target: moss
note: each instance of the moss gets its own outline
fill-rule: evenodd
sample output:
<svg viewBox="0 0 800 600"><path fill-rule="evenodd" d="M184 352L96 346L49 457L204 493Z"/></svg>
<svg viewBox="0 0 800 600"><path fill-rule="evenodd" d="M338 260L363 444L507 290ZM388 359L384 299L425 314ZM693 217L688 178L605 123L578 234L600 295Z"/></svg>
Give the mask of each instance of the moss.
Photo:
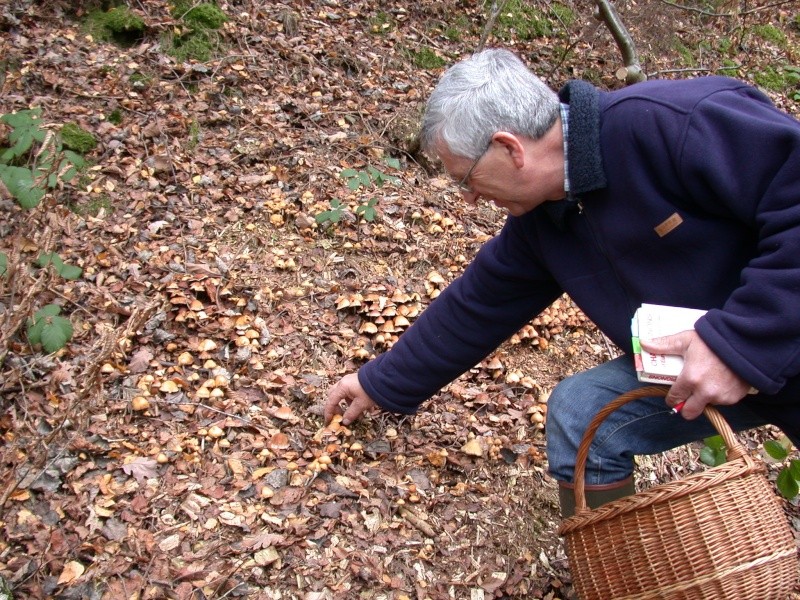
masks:
<svg viewBox="0 0 800 600"><path fill-rule="evenodd" d="M453 22L448 24L443 31L443 35L451 42L458 42L462 40L464 35L471 31L471 25L469 19L464 15L458 15Z"/></svg>
<svg viewBox="0 0 800 600"><path fill-rule="evenodd" d="M174 17L182 22L188 31L181 35L170 35L163 40L163 46L166 52L180 61L193 60L203 62L212 58L222 47L221 36L217 31L228 19L224 12L214 3L203 3L195 5L191 0L180 0L174 3L171 11Z"/></svg>
<svg viewBox="0 0 800 600"><path fill-rule="evenodd" d="M447 62L439 56L430 48L424 46L417 51L413 51L411 52L414 64L418 67L424 69L437 69L443 67Z"/></svg>
<svg viewBox="0 0 800 600"><path fill-rule="evenodd" d="M203 3L193 6L193 2L181 1L175 3L172 12L173 16L182 20L189 26L195 29L219 29L228 19L224 12L217 5L210 3Z"/></svg>
<svg viewBox="0 0 800 600"><path fill-rule="evenodd" d="M132 73L129 77L129 80L133 88L137 89L141 89L146 88L150 86L152 82L152 77L146 74L137 71Z"/></svg>
<svg viewBox="0 0 800 600"><path fill-rule="evenodd" d="M113 205L109 196L105 194L99 194L101 195L92 197L78 204L70 204L70 210L81 216L89 215L96 218L102 209L107 215L113 212Z"/></svg>
<svg viewBox="0 0 800 600"><path fill-rule="evenodd" d="M521 0L510 0L505 6L497 20L498 28L498 37L505 40L510 40L515 37L521 40L530 40L553 35L553 25L547 15L539 9Z"/></svg>
<svg viewBox="0 0 800 600"><path fill-rule="evenodd" d="M774 91L779 91L783 89L783 79L778 72L773 67L769 66L764 69L764 70L754 74L754 80L756 84L766 89Z"/></svg>
<svg viewBox="0 0 800 600"><path fill-rule="evenodd" d="M139 41L143 36L146 29L145 21L125 6L119 6L106 11L92 11L87 18L87 27L89 31L96 39L115 42L124 45L130 45Z"/></svg>
<svg viewBox="0 0 800 600"><path fill-rule="evenodd" d="M787 41L786 34L781 30L769 24L754 26L752 30L752 34L766 41L773 43L780 48L785 48Z"/></svg>
<svg viewBox="0 0 800 600"><path fill-rule="evenodd" d="M198 30L186 35L172 38L168 43L167 52L180 61L193 60L202 62L210 60L221 46L219 39L214 32L210 32L205 30Z"/></svg>
<svg viewBox="0 0 800 600"><path fill-rule="evenodd" d="M120 125L123 120L122 113L120 109L115 109L106 117L107 121L115 125Z"/></svg>
<svg viewBox="0 0 800 600"><path fill-rule="evenodd" d="M776 92L786 93L789 98L796 100L800 95L800 67L796 67L789 65L784 65L777 68L772 66L767 66L764 70L754 74L754 80L759 86L771 91Z"/></svg>
<svg viewBox="0 0 800 600"><path fill-rule="evenodd" d="M577 17L573 10L564 4L554 3L550 5L550 9L553 13L562 23L566 27L568 27L576 21Z"/></svg>
<svg viewBox="0 0 800 600"><path fill-rule="evenodd" d="M741 75L739 71L741 66L735 61L726 57L722 62L723 66L723 74L728 76L735 77L740 77Z"/></svg>
<svg viewBox="0 0 800 600"><path fill-rule="evenodd" d="M735 51L735 47L733 41L728 37L722 37L717 40L718 49L721 54L726 55L732 55Z"/></svg>
<svg viewBox="0 0 800 600"><path fill-rule="evenodd" d="M378 34L384 34L394 30L394 22L392 17L390 14L380 10L375 16L370 17L369 22L369 28L370 32Z"/></svg>
<svg viewBox="0 0 800 600"><path fill-rule="evenodd" d="M683 44L683 42L677 37L673 39L674 48L680 57L683 64L688 67L692 67L696 66L696 61L694 55L689 47Z"/></svg>
<svg viewBox="0 0 800 600"><path fill-rule="evenodd" d="M97 142L93 134L83 129L78 125L74 123L67 123L62 128L60 134L64 147L83 155L88 153L96 147Z"/></svg>

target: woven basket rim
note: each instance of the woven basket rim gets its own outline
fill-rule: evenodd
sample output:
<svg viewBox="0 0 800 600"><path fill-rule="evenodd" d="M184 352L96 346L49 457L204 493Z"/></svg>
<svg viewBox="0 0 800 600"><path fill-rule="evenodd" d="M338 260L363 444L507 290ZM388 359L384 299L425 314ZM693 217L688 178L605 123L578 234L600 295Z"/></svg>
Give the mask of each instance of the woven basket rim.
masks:
<svg viewBox="0 0 800 600"><path fill-rule="evenodd" d="M581 529L621 515L643 509L650 506L708 490L715 486L735 478L742 478L752 474L761 475L766 472L766 466L746 454L740 457L704 471L692 474L680 480L660 484L634 494L605 504L595 509L581 509L574 515L562 521L558 530L559 535L564 536Z"/></svg>

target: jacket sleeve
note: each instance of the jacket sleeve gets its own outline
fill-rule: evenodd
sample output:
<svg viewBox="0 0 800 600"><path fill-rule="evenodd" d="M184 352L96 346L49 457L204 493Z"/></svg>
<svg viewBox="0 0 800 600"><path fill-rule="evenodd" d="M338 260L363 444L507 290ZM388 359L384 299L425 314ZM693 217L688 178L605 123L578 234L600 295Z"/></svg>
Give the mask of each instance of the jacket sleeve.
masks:
<svg viewBox="0 0 800 600"><path fill-rule="evenodd" d="M370 397L384 409L392 412L413 414L422 403L444 386L475 365L560 295L561 289L538 264L532 254L517 220L511 216L500 234L485 244L463 274L449 285L427 308L391 349L363 366L358 373L359 381Z"/></svg>
<svg viewBox="0 0 800 600"><path fill-rule="evenodd" d="M684 183L692 197L723 203L733 218L739 219L757 233L757 253L742 271L740 285L721 308L711 310L695 325L698 333L713 351L735 372L765 394L778 393L787 380L800 372L800 122L774 108L767 98L753 88L743 86L737 90L718 93L700 103L691 118L679 163Z"/></svg>

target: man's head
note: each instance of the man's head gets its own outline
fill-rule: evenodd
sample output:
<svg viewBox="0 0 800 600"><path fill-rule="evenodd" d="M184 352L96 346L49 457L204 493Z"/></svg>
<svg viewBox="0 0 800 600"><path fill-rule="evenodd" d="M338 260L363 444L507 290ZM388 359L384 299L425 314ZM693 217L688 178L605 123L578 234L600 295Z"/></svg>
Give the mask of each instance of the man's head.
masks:
<svg viewBox="0 0 800 600"><path fill-rule="evenodd" d="M512 53L501 49L489 49L476 54L454 65L445 72L428 101L420 135L424 149L440 158L459 186L466 200L471 203L483 196L508 210L512 214L522 214L547 199L556 199L559 193L551 188L563 186L563 175L560 182L552 180L559 160L563 166L563 155L556 146L561 143L560 132L557 140L542 140L548 135L553 138L553 126L560 116L558 96Z"/></svg>

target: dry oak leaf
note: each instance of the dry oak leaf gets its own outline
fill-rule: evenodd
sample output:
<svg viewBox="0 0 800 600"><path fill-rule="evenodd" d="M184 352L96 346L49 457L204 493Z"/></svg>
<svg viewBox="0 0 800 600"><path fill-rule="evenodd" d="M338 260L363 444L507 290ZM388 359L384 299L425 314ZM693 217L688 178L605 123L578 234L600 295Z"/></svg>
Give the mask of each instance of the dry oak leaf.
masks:
<svg viewBox="0 0 800 600"><path fill-rule="evenodd" d="M260 566L265 566L275 562L279 560L280 556L276 549L271 546L264 549L257 551L254 555L254 559L256 563Z"/></svg>
<svg viewBox="0 0 800 600"><path fill-rule="evenodd" d="M140 373L144 372L149 368L149 364L153 357L153 353L147 348L143 347L133 354L129 363L129 369L131 373Z"/></svg>
<svg viewBox="0 0 800 600"><path fill-rule="evenodd" d="M158 544L159 549L163 552L169 552L177 548L180 544L180 537L177 533L169 536L163 540Z"/></svg>
<svg viewBox="0 0 800 600"><path fill-rule="evenodd" d="M481 457L483 456L483 447L480 442L476 439L471 439L461 447L461 451L468 455L472 456Z"/></svg>
<svg viewBox="0 0 800 600"><path fill-rule="evenodd" d="M59 577L58 582L59 585L67 584L72 582L81 576L85 572L85 568L79 561L68 561L65 565Z"/></svg>
<svg viewBox="0 0 800 600"><path fill-rule="evenodd" d="M150 458L138 457L132 461L122 466L122 469L126 474L135 478L139 484L143 484L146 479L157 477L157 468L158 464L156 460Z"/></svg>
<svg viewBox="0 0 800 600"><path fill-rule="evenodd" d="M256 534L243 538L241 544L243 548L257 550L268 548L272 546L283 544L286 539L283 535L274 533L265 529Z"/></svg>

